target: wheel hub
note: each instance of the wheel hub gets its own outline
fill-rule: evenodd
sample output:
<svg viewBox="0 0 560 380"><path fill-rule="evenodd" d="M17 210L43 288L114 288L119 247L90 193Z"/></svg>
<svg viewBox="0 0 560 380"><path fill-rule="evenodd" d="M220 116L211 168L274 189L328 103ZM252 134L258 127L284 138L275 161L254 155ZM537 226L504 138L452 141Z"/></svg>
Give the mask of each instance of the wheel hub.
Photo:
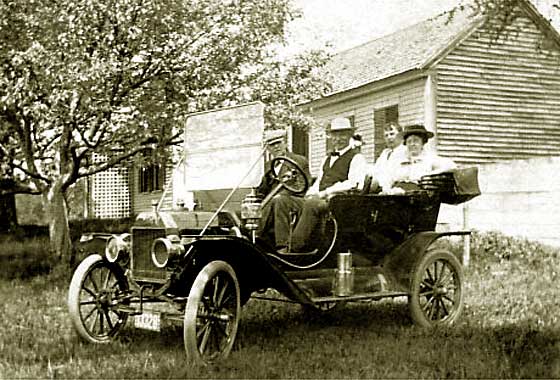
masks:
<svg viewBox="0 0 560 380"><path fill-rule="evenodd" d="M448 290L446 286L436 286L433 291L435 296L439 296L440 297L446 295L448 292Z"/></svg>
<svg viewBox="0 0 560 380"><path fill-rule="evenodd" d="M96 298L96 305L100 308L106 308L111 305L112 299L112 294L110 290L101 290L98 294Z"/></svg>
<svg viewBox="0 0 560 380"><path fill-rule="evenodd" d="M217 321L228 322L232 319L232 315L231 314L224 311L222 311L218 309L213 309L215 310L211 310L206 313L201 313L200 316L204 318L206 318L212 321Z"/></svg>

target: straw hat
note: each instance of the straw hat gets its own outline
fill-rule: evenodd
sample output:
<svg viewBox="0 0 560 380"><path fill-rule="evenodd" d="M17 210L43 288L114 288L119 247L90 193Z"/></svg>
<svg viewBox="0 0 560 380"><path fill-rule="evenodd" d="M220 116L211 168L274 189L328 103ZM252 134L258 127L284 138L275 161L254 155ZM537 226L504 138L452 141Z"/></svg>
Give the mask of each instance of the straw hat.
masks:
<svg viewBox="0 0 560 380"><path fill-rule="evenodd" d="M349 119L344 117L337 117L331 121L330 128L331 131L346 130L351 130L352 128L351 124Z"/></svg>

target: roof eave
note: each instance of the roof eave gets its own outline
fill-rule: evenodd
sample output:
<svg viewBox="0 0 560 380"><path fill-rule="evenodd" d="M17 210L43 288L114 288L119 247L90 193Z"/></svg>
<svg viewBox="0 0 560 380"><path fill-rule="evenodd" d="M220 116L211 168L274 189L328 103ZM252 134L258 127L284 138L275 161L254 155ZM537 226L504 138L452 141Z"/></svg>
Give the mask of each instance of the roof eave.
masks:
<svg viewBox="0 0 560 380"><path fill-rule="evenodd" d="M323 97L302 103L298 104L297 107L301 109L320 108L327 106L331 104L352 99L374 91L378 91L399 85L400 84L423 77L428 76L430 71L426 70L423 70L418 67L414 67L414 68L398 73L362 85L357 87L349 88L329 94Z"/></svg>
<svg viewBox="0 0 560 380"><path fill-rule="evenodd" d="M560 33L556 29L538 10L529 0L520 0L520 4L528 13L531 18L546 36L551 38L556 44L558 49L560 49Z"/></svg>
<svg viewBox="0 0 560 380"><path fill-rule="evenodd" d="M442 60L461 43L472 35L479 27L483 25L485 21L484 17L479 16L475 16L472 22L454 37L451 41L425 60L420 66L421 69L427 69L433 66L438 63Z"/></svg>

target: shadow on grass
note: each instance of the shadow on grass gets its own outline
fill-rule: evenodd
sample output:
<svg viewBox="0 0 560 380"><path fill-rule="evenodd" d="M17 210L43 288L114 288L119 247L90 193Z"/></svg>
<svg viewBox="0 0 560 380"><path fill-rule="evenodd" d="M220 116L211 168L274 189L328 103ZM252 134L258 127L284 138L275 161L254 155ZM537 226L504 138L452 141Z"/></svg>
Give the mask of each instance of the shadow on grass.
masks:
<svg viewBox="0 0 560 380"><path fill-rule="evenodd" d="M474 328L468 320L451 328L425 329L414 326L409 319L406 302L380 302L382 303L348 305L342 310L310 316L297 306L270 306L250 305L242 319L233 352L229 359L213 366L193 369L187 366L183 344L181 327L163 329L161 334L129 329L119 338L119 342L125 345L129 354L136 355L150 354L156 357L167 357L170 364L161 363L157 370L145 373L146 377L179 376L205 378L360 378L385 377L473 378L558 378L560 374L559 354L560 346L559 333L553 329L533 330L523 323L504 327ZM268 315L262 313L263 309L270 311Z"/></svg>
<svg viewBox="0 0 560 380"><path fill-rule="evenodd" d="M462 322L453 327L431 330L417 327L410 322L406 301L395 300L363 304L348 304L343 309L321 314L310 314L302 310L300 306L258 301L252 301L244 308L234 349L227 360L208 367L188 367L183 345L182 326L167 326L159 333L135 329L129 324L113 343L105 345L83 344L67 325L66 338L52 341L33 361L39 363L48 360L61 364L57 373L59 377L108 378L545 378L559 378L560 372L558 360L560 356L559 332L551 326L537 330L529 328L530 324L524 322L506 326L481 328L475 316L467 314ZM22 353L9 360L13 369L30 364L29 356ZM35 339L29 335L25 340L31 342Z"/></svg>
<svg viewBox="0 0 560 380"><path fill-rule="evenodd" d="M307 310L299 305L290 305L285 307L280 305L275 306L259 304L254 305L253 310L248 310L241 332L264 331L273 336L283 336L291 334L295 330L300 330L297 334L303 331L319 331L323 329L374 329L379 332L401 328L410 326L412 322L409 316L406 301L389 300L371 303L350 303L331 311L320 312Z"/></svg>

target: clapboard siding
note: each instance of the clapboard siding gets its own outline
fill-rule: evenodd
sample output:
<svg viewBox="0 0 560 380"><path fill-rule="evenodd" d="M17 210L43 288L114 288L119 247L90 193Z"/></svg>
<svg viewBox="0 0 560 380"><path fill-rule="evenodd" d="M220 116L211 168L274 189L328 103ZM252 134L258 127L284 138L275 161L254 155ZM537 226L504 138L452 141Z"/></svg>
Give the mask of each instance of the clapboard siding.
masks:
<svg viewBox="0 0 560 380"><path fill-rule="evenodd" d="M451 157L460 163L488 163L504 160L543 156L560 155L560 56L558 52L540 49L544 36L527 17L521 17L510 27L506 38L495 39L495 24L491 23L481 27L457 46L436 65L438 153Z"/></svg>
<svg viewBox="0 0 560 380"><path fill-rule="evenodd" d="M318 171L326 153L325 128L332 119L339 116L353 116L357 133L362 135L364 143L362 151L369 163L373 162L374 156L374 111L398 104L399 122L404 125L424 121L424 91L426 76L406 83L381 90L372 92L365 96L361 96L320 108L315 108L312 115L316 123L310 131L309 146L309 155L310 168L313 175L317 175Z"/></svg>

